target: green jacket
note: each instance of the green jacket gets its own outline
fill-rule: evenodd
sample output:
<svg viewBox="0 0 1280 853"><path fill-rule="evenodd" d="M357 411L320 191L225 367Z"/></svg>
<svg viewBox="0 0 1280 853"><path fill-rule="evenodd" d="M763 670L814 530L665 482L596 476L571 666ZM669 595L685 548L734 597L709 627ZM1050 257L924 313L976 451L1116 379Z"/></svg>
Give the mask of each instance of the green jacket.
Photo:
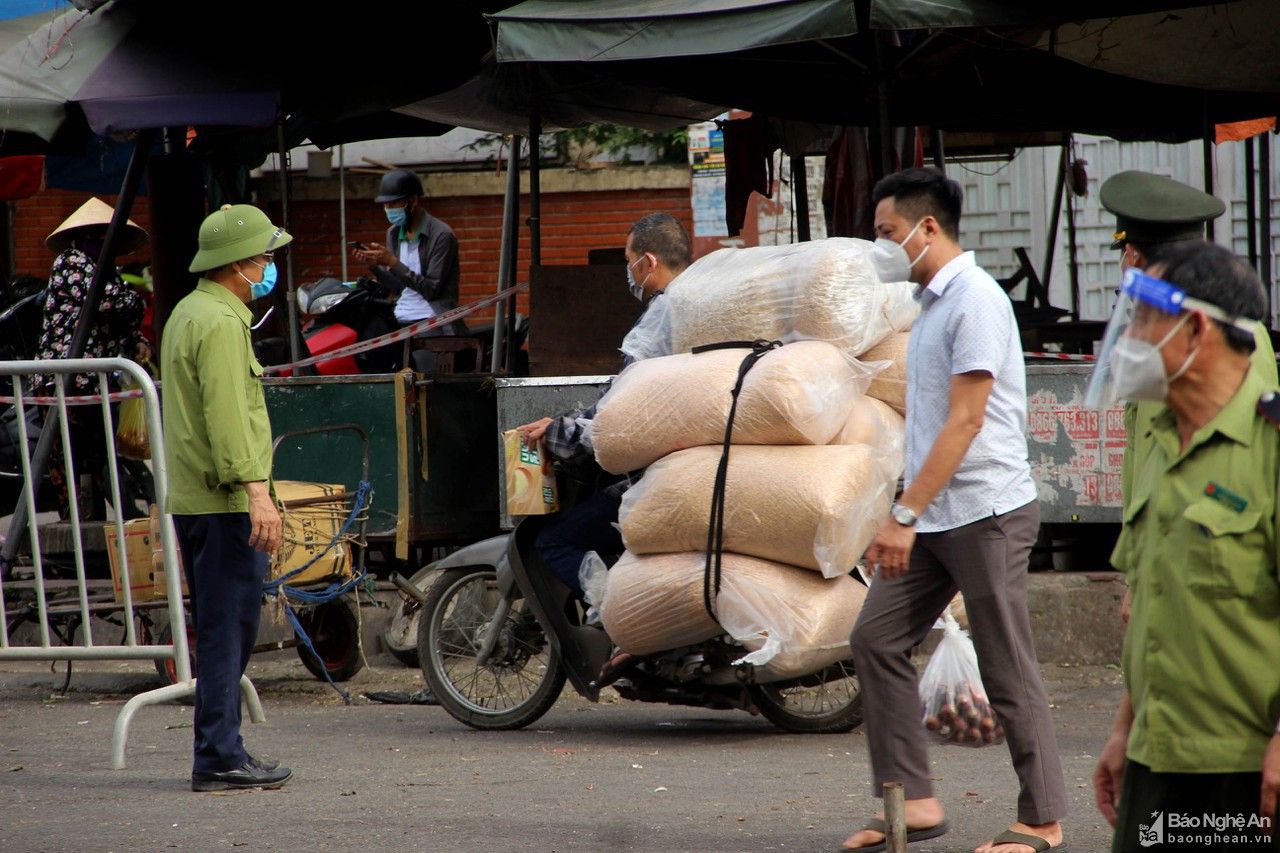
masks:
<svg viewBox="0 0 1280 853"><path fill-rule="evenodd" d="M1111 561L1125 574L1133 596L1123 655L1125 677L1135 714L1127 756L1159 773L1257 772L1280 714L1280 591L1277 532L1280 523L1280 430L1256 412L1260 395L1275 387L1274 375L1254 362L1239 390L1219 414L1195 434L1187 449L1182 452L1172 412L1164 408L1133 436L1121 535Z"/></svg>
<svg viewBox="0 0 1280 853"><path fill-rule="evenodd" d="M162 405L168 489L166 510L177 515L248 512L247 495L239 483L268 480L271 466L271 433L261 382L262 368L253 353L250 331L252 316L247 307L227 288L202 278L195 289L180 301L165 324L161 349Z"/></svg>

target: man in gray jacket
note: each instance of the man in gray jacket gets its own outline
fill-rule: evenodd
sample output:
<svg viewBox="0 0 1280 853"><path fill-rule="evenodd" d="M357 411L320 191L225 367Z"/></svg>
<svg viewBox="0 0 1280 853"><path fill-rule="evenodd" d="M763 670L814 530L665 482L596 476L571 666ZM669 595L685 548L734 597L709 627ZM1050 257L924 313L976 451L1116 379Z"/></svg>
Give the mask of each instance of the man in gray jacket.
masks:
<svg viewBox="0 0 1280 853"><path fill-rule="evenodd" d="M375 202L382 205L390 224L385 245L374 243L362 248L358 244L353 253L358 261L368 264L374 277L398 296L394 316L404 326L442 315L458 306L459 266L457 238L450 227L427 212L423 203L424 190L420 179L409 170L394 170L383 176ZM461 335L467 332L465 323L458 320L425 333L429 335Z"/></svg>

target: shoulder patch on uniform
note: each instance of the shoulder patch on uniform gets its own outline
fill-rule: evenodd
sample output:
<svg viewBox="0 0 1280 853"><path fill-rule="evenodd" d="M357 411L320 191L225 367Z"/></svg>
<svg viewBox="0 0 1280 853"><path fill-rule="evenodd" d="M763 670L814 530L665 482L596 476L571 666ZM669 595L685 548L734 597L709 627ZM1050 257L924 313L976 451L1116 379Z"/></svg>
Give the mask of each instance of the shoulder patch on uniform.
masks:
<svg viewBox="0 0 1280 853"><path fill-rule="evenodd" d="M1261 395L1257 404L1257 412L1275 427L1280 430L1280 393L1274 390L1268 390Z"/></svg>

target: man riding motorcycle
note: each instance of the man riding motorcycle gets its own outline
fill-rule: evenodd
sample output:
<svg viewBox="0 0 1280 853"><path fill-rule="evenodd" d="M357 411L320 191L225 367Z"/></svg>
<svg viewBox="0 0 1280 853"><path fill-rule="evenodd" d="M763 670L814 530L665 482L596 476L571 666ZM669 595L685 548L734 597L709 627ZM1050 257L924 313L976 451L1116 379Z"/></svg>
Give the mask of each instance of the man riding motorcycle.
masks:
<svg viewBox="0 0 1280 853"><path fill-rule="evenodd" d="M584 592L580 580L583 564L594 556L610 562L622 553L624 546L616 526L622 494L636 474L615 481L550 521L537 538L537 551L556 577L581 598ZM640 218L629 230L625 250L628 285L633 295L650 309L666 288L692 261L692 249L689 235L679 221L669 214L656 213ZM584 436L584 423L595 417L593 407L546 418L518 427L526 444L533 445L544 438L549 455L573 469L579 469L584 463L594 467L593 451ZM634 360L624 355L623 368Z"/></svg>

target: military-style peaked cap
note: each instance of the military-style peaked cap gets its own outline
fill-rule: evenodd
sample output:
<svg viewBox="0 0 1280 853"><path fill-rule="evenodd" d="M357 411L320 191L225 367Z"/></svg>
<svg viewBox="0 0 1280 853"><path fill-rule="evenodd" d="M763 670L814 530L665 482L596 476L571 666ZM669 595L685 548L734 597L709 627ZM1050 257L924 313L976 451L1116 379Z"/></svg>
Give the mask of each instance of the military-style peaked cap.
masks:
<svg viewBox="0 0 1280 853"><path fill-rule="evenodd" d="M1116 216L1117 224L1112 249L1120 249L1127 243L1162 243L1203 237L1205 222L1224 214L1225 204L1214 196L1166 177L1140 171L1130 170L1113 175L1102 184L1099 195L1102 206Z"/></svg>

